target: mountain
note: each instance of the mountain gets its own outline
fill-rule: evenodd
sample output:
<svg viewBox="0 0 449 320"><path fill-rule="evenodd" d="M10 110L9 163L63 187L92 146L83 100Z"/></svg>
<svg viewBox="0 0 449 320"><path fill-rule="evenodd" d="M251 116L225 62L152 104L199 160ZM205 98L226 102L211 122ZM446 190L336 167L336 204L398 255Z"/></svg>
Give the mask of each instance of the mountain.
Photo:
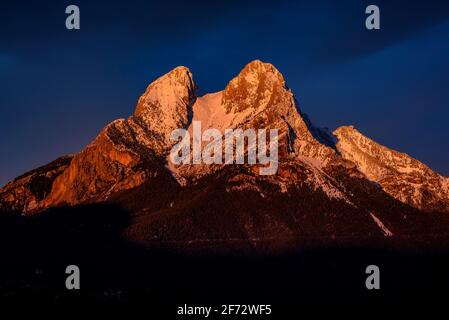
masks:
<svg viewBox="0 0 449 320"><path fill-rule="evenodd" d="M449 180L412 157L385 147L364 136L352 126L340 127L332 133L315 126L301 110L281 73L271 64L255 60L250 63L220 92L197 96L197 89L191 73L186 67L178 67L151 83L138 101L135 111L128 119L115 120L102 129L94 141L76 155L64 157L13 180L0 190L0 210L32 215L40 213L54 207L83 205L97 203L119 203L131 214L131 221L124 233L127 238L139 243L150 245L155 242L194 243L205 245L214 241L248 241L294 239L302 237L375 236L414 235L445 233L449 230ZM260 175L261 164L189 164L175 165L169 161L170 150L177 143L169 138L174 129L184 129L191 133L195 121L201 122L202 130L216 129L223 133L225 129L278 129L279 150L278 169L275 175Z"/></svg>
<svg viewBox="0 0 449 320"><path fill-rule="evenodd" d="M337 148L343 158L347 159L353 162L357 165L358 170L365 174L367 178L380 184L384 191L400 201L408 204L414 207L427 211L449 211L449 179L438 174L424 164L404 153L401 153L381 145L366 137L352 126L347 126L336 129L333 134L338 138Z"/></svg>

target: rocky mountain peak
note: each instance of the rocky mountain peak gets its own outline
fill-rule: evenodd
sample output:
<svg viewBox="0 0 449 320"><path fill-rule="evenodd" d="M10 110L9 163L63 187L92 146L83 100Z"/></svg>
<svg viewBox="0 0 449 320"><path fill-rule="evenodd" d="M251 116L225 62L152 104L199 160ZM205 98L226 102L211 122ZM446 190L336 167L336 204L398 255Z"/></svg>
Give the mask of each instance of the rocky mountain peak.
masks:
<svg viewBox="0 0 449 320"><path fill-rule="evenodd" d="M393 150L380 144L365 136L353 126L344 126L337 129L332 133L337 137L336 146L342 157L356 164L359 171L363 173L370 180L376 182L388 193L393 197L403 202L426 211L434 210L449 211L449 196L446 184L447 178L443 177L432 170L426 165L407 154Z"/></svg>
<svg viewBox="0 0 449 320"><path fill-rule="evenodd" d="M285 81L283 76L273 64L264 62L256 59L247 64L242 70L238 76L247 78L253 75L260 77L264 76L271 77L271 79L276 81L285 86Z"/></svg>
<svg viewBox="0 0 449 320"><path fill-rule="evenodd" d="M390 167L396 171L405 173L416 170L423 173L429 174L432 171L422 163L406 154L393 150L378 143L367 137L359 131L353 126L343 126L336 129L333 133L337 138L337 147L344 156L354 158L350 160L358 162L360 168L368 177L376 180L381 179L386 170Z"/></svg>
<svg viewBox="0 0 449 320"><path fill-rule="evenodd" d="M154 133L165 137L167 133L177 128L186 127L188 123L192 110L193 103L196 98L195 93L195 84L193 80L192 74L187 67L179 66L169 72L156 80L149 85L144 93L140 98L137 104L133 117L145 130L150 130Z"/></svg>
<svg viewBox="0 0 449 320"><path fill-rule="evenodd" d="M324 160L333 154L333 150L319 142L314 134L318 130L313 130L310 121L300 111L292 91L287 87L285 79L278 69L271 64L255 60L245 66L239 74L229 82L222 95L222 104L226 112L230 114L238 114L239 123L233 122L234 126L241 126L241 124L258 128L275 128L279 130L279 139L281 146L281 155L295 154Z"/></svg>
<svg viewBox="0 0 449 320"><path fill-rule="evenodd" d="M271 64L263 62L259 60L254 60L245 66L239 74L233 79L229 83L223 93L223 104L228 112L240 112L250 108L260 109L269 105L273 105L279 103L288 91L285 85L285 81L281 73Z"/></svg>
<svg viewBox="0 0 449 320"><path fill-rule="evenodd" d="M143 94L139 99L134 114L128 119L128 123L137 134L136 138L140 144L149 146L150 145L161 150L170 148L171 144L170 135L174 129L187 127L192 115L192 107L196 99L195 90L195 85L192 74L187 67L179 66L157 79L149 85Z"/></svg>

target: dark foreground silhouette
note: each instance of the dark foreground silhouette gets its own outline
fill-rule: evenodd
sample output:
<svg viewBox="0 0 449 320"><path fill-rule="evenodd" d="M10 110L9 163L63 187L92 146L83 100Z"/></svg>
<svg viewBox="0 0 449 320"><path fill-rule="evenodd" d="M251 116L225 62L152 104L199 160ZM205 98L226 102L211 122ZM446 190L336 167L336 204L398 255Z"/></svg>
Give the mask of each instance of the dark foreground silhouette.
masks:
<svg viewBox="0 0 449 320"><path fill-rule="evenodd" d="M355 304L376 305L393 304L397 306L417 300L436 303L444 298L449 282L448 240L444 238L427 238L311 239L301 239L288 250L275 253L276 243L254 244L242 243L239 251L218 251L198 249L182 250L161 244L150 249L136 246L123 238L122 233L129 223L129 217L126 211L115 205L94 205L71 208L53 209L43 214L30 217L4 214L0 215L0 246L2 255L0 265L0 297L2 302L20 303L84 305L91 304L135 305L150 308L152 313L161 312L168 318L176 317L176 307L186 304L219 306L223 304L272 304L275 315L294 314L301 308L326 305L337 305L342 308ZM365 267L371 264L379 265L381 272L381 290L371 292L365 288ZM65 287L65 267L72 264L79 266L81 271L81 290L68 291ZM232 243L233 248L238 248L240 244ZM222 243L216 247L227 246Z"/></svg>

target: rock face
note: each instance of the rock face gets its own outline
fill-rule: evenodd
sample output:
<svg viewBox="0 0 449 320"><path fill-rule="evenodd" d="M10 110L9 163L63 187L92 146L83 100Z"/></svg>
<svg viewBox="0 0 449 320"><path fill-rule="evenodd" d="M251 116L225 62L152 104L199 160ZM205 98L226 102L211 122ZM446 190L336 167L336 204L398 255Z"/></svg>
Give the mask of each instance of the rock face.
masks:
<svg viewBox="0 0 449 320"><path fill-rule="evenodd" d="M113 193L137 187L155 175L163 169L162 159L174 143L170 138L170 134L174 129L186 127L192 114L192 106L195 99L194 92L195 88L190 71L184 67L178 67L151 83L138 102L134 114L126 120L122 119L116 120L105 127L95 140L74 158L69 168L55 181L50 196L41 203L41 208L63 204L75 205L80 203L104 201Z"/></svg>
<svg viewBox="0 0 449 320"><path fill-rule="evenodd" d="M254 128L275 128L279 130L281 144L288 148L288 152L293 153L297 155L324 159L334 153L330 148L320 143L313 135L306 120L300 112L292 92L288 89L281 73L271 64L255 60L247 65L236 78L230 81L223 93L222 104L227 113L233 113L238 115L235 120L230 123L231 128L247 126Z"/></svg>
<svg viewBox="0 0 449 320"><path fill-rule="evenodd" d="M153 82L139 99L134 114L127 119L119 119L106 126L91 144L75 156L65 157L16 179L0 190L0 210L33 214L55 206L107 202L120 203L132 213L134 218L126 233L129 238L142 243L154 241L208 241L212 239L242 239L251 240L311 236L353 236L410 234L430 232L448 232L449 223L424 212L449 212L448 180L409 156L384 147L364 136L352 127L341 127L332 133L314 126L298 105L283 76L273 65L256 60L248 64L222 91L197 97L191 72L186 67L178 67ZM170 136L173 130L183 128L191 132L193 121L201 121L202 129L215 128L223 133L225 129L279 129L279 168L274 176L262 176L258 174L257 165L172 165L168 159L169 151L175 143Z"/></svg>
<svg viewBox="0 0 449 320"><path fill-rule="evenodd" d="M192 106L196 98L195 93L195 85L193 81L191 72L185 67L177 67L165 75L150 84L144 94L139 99L134 115L128 120L133 130L137 133L136 137L139 143L146 145L160 152L170 149L174 142L170 140L170 135L173 130L187 127L192 117Z"/></svg>
<svg viewBox="0 0 449 320"><path fill-rule="evenodd" d="M54 180L70 165L73 156L64 156L46 165L26 173L16 178L5 186L0 191L0 211L10 211L22 213L32 212L38 209L41 202L50 194Z"/></svg>

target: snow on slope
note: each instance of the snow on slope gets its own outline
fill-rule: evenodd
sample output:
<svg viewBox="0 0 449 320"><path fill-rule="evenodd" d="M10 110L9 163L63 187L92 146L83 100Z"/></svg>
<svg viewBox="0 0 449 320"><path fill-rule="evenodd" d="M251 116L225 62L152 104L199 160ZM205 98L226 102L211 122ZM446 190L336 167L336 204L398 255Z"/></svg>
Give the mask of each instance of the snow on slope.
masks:
<svg viewBox="0 0 449 320"><path fill-rule="evenodd" d="M385 191L395 198L403 202L423 210L449 211L449 194L447 186L447 179L433 171L424 164L408 155L385 147L366 137L352 126L343 126L334 131L334 134L338 139L336 146L342 157L355 163L357 167L367 178L380 184Z"/></svg>
<svg viewBox="0 0 449 320"><path fill-rule="evenodd" d="M370 213L371 216L374 221L382 231L384 234L384 235L388 237L393 236L393 233L385 226L381 220L372 213Z"/></svg>

